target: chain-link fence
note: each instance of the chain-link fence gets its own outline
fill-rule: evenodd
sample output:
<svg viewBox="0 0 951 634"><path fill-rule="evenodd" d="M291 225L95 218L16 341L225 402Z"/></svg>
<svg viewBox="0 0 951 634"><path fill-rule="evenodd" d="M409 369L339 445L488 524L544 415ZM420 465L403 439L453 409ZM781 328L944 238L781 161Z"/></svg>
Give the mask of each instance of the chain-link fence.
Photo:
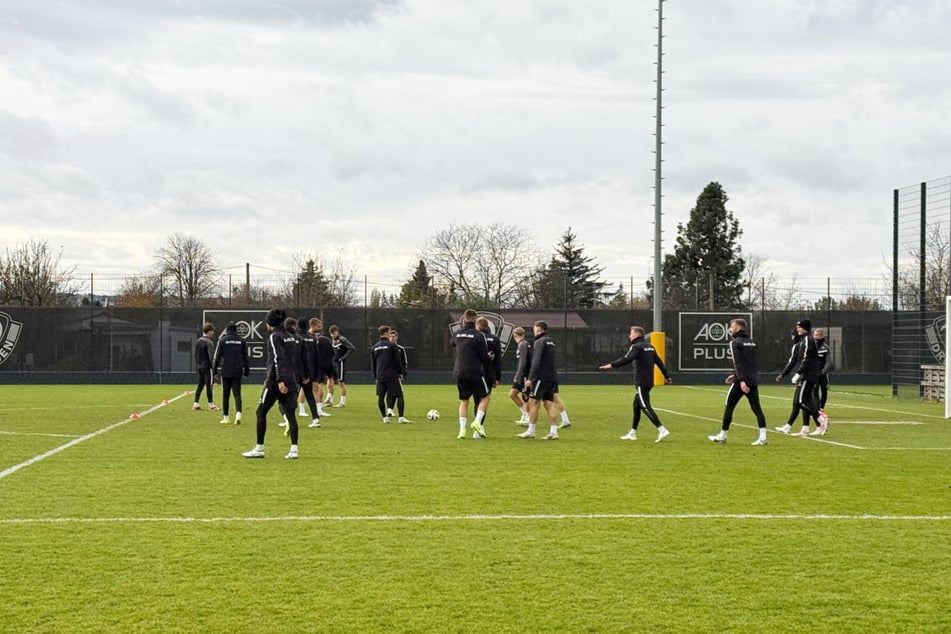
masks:
<svg viewBox="0 0 951 634"><path fill-rule="evenodd" d="M892 303L894 310L892 337L893 358L892 369L892 388L895 395L918 397L923 394L924 367L931 365L945 366L945 296L951 293L951 188L951 176L894 190L893 195L893 272Z"/></svg>
<svg viewBox="0 0 951 634"><path fill-rule="evenodd" d="M191 381L194 370L193 345L205 321L213 323L220 334L228 322L235 322L251 347L252 365L263 368L264 309L255 307L167 308L127 308L91 305L69 308L0 308L4 334L16 330L16 337L7 336L0 359L0 381L165 382ZM890 311L832 311L820 312L752 310L727 312L701 311L664 312L668 365L685 382L721 381L730 366L726 328L731 317L745 316L760 347L764 375L779 370L789 357L791 332L797 319L807 317L827 331L836 373L845 381L887 383L892 359ZM342 308L311 307L287 310L292 317L321 317L326 328L333 324L357 347L347 364L354 381L369 381L369 346L376 340L378 325L387 324L400 330L400 343L408 348L411 377L429 382L447 380L452 367L451 326L458 322L463 310L438 308L374 308L365 306ZM557 346L560 371L566 373L565 383L605 380L605 373L594 379L596 366L620 356L626 351L629 326L642 325L650 331L652 312L648 309L544 310L499 311L491 308L479 311L488 316L503 343L509 344L513 327L524 326L529 333L536 320L546 321ZM514 350L506 348L502 366L509 372L514 368ZM627 381L627 373L612 373Z"/></svg>

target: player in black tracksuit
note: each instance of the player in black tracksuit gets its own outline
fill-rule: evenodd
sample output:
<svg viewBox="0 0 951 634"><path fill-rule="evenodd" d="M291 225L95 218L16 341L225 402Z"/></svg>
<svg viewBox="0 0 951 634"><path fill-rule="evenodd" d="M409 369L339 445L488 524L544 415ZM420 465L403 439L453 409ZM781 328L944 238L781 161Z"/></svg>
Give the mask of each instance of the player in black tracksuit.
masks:
<svg viewBox="0 0 951 634"><path fill-rule="evenodd" d="M319 412L311 383L318 374L317 361L317 344L316 339L309 331L309 323L307 319L301 318L297 320L296 334L301 345L302 352L301 356L302 374L298 399L299 407L298 416L306 416L307 412L304 403L309 407L312 420L308 427L320 427L320 419Z"/></svg>
<svg viewBox="0 0 951 634"><path fill-rule="evenodd" d="M256 412L256 447L242 455L248 458L264 458L264 442L267 426L267 414L274 404L279 402L288 419L288 429L291 441L290 452L284 457L295 460L298 456L298 425L296 417L296 397L298 389L297 378L299 371L299 345L296 337L285 329L284 322L286 315L285 310L273 309L267 314L266 323L269 331L265 348L266 368L265 382L259 405Z"/></svg>
<svg viewBox="0 0 951 634"><path fill-rule="evenodd" d="M455 350L453 375L456 380L459 403L458 413L459 417L459 439L465 438L467 422L469 398L473 399L475 407L474 421L481 428L481 422L484 417L489 389L484 374L484 368L489 359L488 347L484 334L476 329L477 314L473 309L467 309L463 316L463 327L454 333L451 343ZM478 433L478 429L474 425L474 430Z"/></svg>
<svg viewBox="0 0 951 634"><path fill-rule="evenodd" d="M223 415L222 424L229 424L229 403L231 395L234 394L235 410L235 425L240 424L242 412L242 377L248 377L250 370L248 350L246 341L238 335L236 324L232 322L227 325L225 333L219 338L215 351L213 367L215 375L220 376L223 392Z"/></svg>
<svg viewBox="0 0 951 634"><path fill-rule="evenodd" d="M766 420L760 402L758 392L758 360L756 343L752 341L746 331L746 320L737 318L730 321L729 331L733 338L731 344L731 353L735 371L724 381L729 385L720 433L708 438L715 442L726 443L734 411L741 398L746 397L752 411L756 417L759 433L758 439L751 444L757 446L767 445L766 428Z"/></svg>
<svg viewBox="0 0 951 634"><path fill-rule="evenodd" d="M529 418L528 429L517 436L521 438L534 438L540 405L545 409L549 421L550 431L543 439L558 440L557 411L554 402L559 389L556 365L556 351L554 342L547 333L548 325L543 321L536 321L533 328L535 336L533 343L529 373L525 381L525 386L529 394Z"/></svg>
<svg viewBox="0 0 951 634"><path fill-rule="evenodd" d="M808 435L810 417L818 419L819 415L818 406L815 397L815 387L818 382L820 374L819 360L816 343L811 333L811 322L807 319L803 319L796 324L797 340L789 361L781 374L776 377L777 382L781 381L790 370L795 367L795 374L792 381L796 386L793 398L792 410L786 424L775 429L783 433L789 433L799 413L802 413L803 429L795 435L802 436Z"/></svg>
<svg viewBox="0 0 951 634"><path fill-rule="evenodd" d="M402 393L402 387L401 380L405 373L399 347L388 338L390 327L382 324L378 329L379 337L377 342L371 349L371 369L376 382L376 391L379 410L384 424L388 422L386 398L390 398L393 403Z"/></svg>
<svg viewBox="0 0 951 634"><path fill-rule="evenodd" d="M633 414L631 430L621 439L626 440L635 440L642 411L658 430L656 442L660 442L669 435L669 431L663 426L658 416L651 406L650 397L650 392L654 384L654 367L659 368L665 380L665 384L671 384L671 379L663 362L657 354L655 349L645 338L645 330L639 326L631 326L629 336L631 344L627 353L623 357L598 367L603 370L619 367L633 363L635 394L633 401Z"/></svg>
<svg viewBox="0 0 951 634"><path fill-rule="evenodd" d="M318 406L318 410L321 416L331 416L324 408L325 396L330 396L327 383L333 378L334 370L334 351L331 339L323 333L323 322L319 319L313 317L310 321L311 331L317 343L317 361L318 373L314 379L316 386L316 395Z"/></svg>
<svg viewBox="0 0 951 634"><path fill-rule="evenodd" d="M513 331L513 337L517 345L516 354L516 368L509 394L510 399L515 403L521 413L520 419L515 423L519 425L528 426L529 418L527 403L528 397L524 383L530 370L531 352L531 345L525 338L525 329L517 326Z"/></svg>
<svg viewBox="0 0 951 634"><path fill-rule="evenodd" d="M483 374L488 389L485 399L485 406L482 412L482 416L472 423L473 437L485 438L485 423L488 407L491 401L491 394L493 389L498 386L501 378L501 359L502 355L501 344L497 336L492 333L488 320L483 317L478 317L476 323L477 330L482 333L486 341L489 359L483 365Z"/></svg>
<svg viewBox="0 0 951 634"><path fill-rule="evenodd" d="M345 407L347 398L346 367L346 361L351 354L355 349L355 345L340 333L338 325L332 325L329 329L330 336L334 352L333 365L333 381L328 380L328 392L329 397L328 402L332 404L333 398L334 385L338 385L340 394L339 401L334 407Z"/></svg>
<svg viewBox="0 0 951 634"><path fill-rule="evenodd" d="M399 423L407 423L411 422L405 416L405 393L402 384L406 379L408 372L408 355L405 347L399 344L399 332L391 327L388 333L388 339L396 345L398 349L402 366L402 373L400 379L401 386L399 395L395 397L388 397L386 404L386 416L393 416L395 408Z"/></svg>
<svg viewBox="0 0 951 634"><path fill-rule="evenodd" d="M193 410L201 410L199 399L203 390L207 391L208 410L217 410L213 397L213 362L215 351L215 345L212 339L215 331L214 326L210 323L205 323L203 327L203 334L194 344L194 352L198 377L197 386L194 393Z"/></svg>

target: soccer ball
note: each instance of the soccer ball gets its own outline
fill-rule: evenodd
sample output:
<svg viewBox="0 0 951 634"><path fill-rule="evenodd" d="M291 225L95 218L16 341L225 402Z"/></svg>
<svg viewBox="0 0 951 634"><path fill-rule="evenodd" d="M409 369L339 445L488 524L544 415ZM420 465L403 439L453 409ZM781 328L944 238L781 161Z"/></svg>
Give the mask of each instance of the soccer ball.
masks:
<svg viewBox="0 0 951 634"><path fill-rule="evenodd" d="M436 409L432 409L427 412L427 419L431 421L436 421L440 418L440 413Z"/></svg>

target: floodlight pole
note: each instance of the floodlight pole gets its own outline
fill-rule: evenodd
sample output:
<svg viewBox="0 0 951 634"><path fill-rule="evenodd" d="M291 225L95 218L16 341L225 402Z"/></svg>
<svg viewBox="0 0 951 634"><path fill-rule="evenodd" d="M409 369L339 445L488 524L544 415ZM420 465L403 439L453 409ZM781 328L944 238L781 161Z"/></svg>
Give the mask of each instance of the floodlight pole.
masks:
<svg viewBox="0 0 951 634"><path fill-rule="evenodd" d="M662 114L662 82L663 66L662 62L663 52L662 44L663 36L663 0L658 0L657 51L657 58L655 136L654 228L654 258L653 331L663 332L662 295L663 291L662 266Z"/></svg>

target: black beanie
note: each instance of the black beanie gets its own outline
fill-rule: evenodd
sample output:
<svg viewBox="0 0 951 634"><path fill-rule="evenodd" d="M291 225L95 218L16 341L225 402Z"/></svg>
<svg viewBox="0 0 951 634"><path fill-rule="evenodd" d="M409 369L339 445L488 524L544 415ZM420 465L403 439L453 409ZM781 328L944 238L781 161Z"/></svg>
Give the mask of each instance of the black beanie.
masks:
<svg viewBox="0 0 951 634"><path fill-rule="evenodd" d="M808 331L812 328L810 320L806 319L803 319L797 322L797 326L803 329Z"/></svg>
<svg viewBox="0 0 951 634"><path fill-rule="evenodd" d="M278 327L282 325L284 320L286 317L286 312L281 309L271 309L266 318L266 323L273 327Z"/></svg>

